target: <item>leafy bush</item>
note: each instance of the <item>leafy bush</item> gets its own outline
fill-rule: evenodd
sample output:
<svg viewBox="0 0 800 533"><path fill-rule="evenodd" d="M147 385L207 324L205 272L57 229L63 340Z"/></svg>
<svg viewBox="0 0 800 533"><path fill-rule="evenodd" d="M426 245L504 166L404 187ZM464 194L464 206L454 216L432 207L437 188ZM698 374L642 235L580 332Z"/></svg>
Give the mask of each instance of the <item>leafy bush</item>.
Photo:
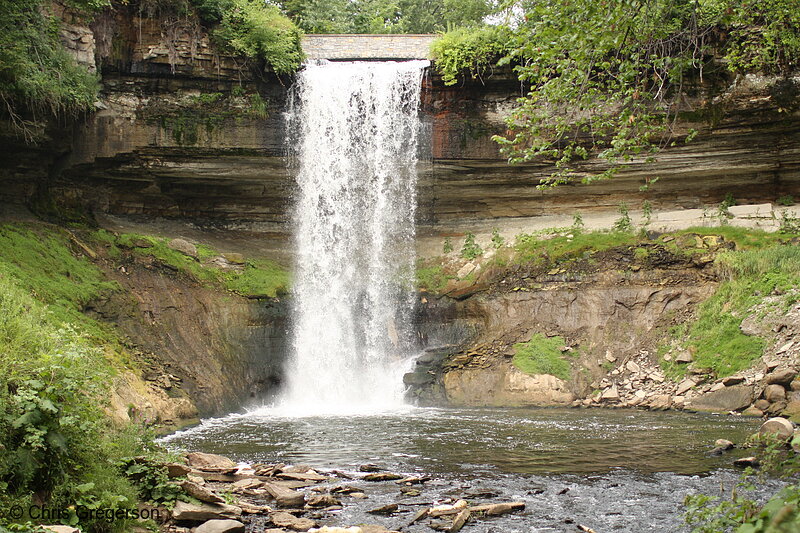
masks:
<svg viewBox="0 0 800 533"><path fill-rule="evenodd" d="M472 260L482 255L484 250L476 243L474 233L468 232L465 237L464 243L460 252L461 257L468 260Z"/></svg>
<svg viewBox="0 0 800 533"><path fill-rule="evenodd" d="M435 67L442 75L442 79L446 85L454 85L462 74L468 73L472 79L481 78L487 70L496 65L497 61L510 51L510 32L507 28L500 26L488 26L473 28L459 28L443 34L431 45L431 54Z"/></svg>
<svg viewBox="0 0 800 533"><path fill-rule="evenodd" d="M215 32L215 36L233 53L263 60L269 63L276 73L283 74L294 72L300 67L303 57L301 46L301 32L293 22L281 13L277 7L257 0L231 0L230 6L223 11L219 27Z"/></svg>
<svg viewBox="0 0 800 533"><path fill-rule="evenodd" d="M537 333L532 336L531 340L526 343L518 343L513 345L515 352L512 362L519 370L529 374L549 374L564 380L569 380L571 372L571 365L563 356L561 349L565 344L564 338L557 336L549 338Z"/></svg>
<svg viewBox="0 0 800 533"><path fill-rule="evenodd" d="M91 109L99 88L98 78L76 63L68 54L59 40L59 20L48 14L48 3L42 0L8 0L0 4L0 115L10 119L18 131L22 132L30 142L36 139L38 125L36 121L49 117L73 114ZM79 8L103 6L107 2L95 1L72 2Z"/></svg>

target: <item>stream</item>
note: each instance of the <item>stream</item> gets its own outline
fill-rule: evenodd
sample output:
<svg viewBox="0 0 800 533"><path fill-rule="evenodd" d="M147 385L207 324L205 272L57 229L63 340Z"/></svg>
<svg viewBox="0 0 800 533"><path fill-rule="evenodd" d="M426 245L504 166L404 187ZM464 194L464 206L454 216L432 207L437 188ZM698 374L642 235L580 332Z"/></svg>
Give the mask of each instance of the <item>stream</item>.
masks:
<svg viewBox="0 0 800 533"><path fill-rule="evenodd" d="M718 495L723 488L729 496L741 473L731 466L734 458L746 455L746 450L735 450L717 457L708 454L718 437L740 443L758 428L758 421L734 417L646 411L543 408L535 409L439 409L410 407L387 413L360 416L288 417L267 408L205 421L200 425L163 438L171 449L217 453L245 462L308 464L321 471L339 470L358 479L358 466L370 462L392 472L431 477L418 494L404 495L397 484L338 480L333 484L349 483L364 487L368 500L342 499L344 510L318 517L321 525L379 524L388 528L415 532L432 531L426 524L406 525L420 504L458 497L477 503L521 500L528 504L524 512L468 523L463 532L575 532L580 524L601 532L682 531L684 496L698 492ZM365 511L390 503L400 503L401 514L390 517L369 515ZM758 488L755 495L763 499L778 489L780 481L767 479Z"/></svg>

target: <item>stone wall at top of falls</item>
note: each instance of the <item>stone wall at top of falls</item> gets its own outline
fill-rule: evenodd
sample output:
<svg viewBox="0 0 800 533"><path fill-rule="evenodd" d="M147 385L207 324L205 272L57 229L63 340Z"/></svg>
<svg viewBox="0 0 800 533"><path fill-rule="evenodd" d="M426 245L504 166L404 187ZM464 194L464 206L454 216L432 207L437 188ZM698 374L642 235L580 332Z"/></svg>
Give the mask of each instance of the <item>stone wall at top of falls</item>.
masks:
<svg viewBox="0 0 800 533"><path fill-rule="evenodd" d="M72 40L93 42L96 65L103 77L103 92L95 114L66 125L54 124L47 143L34 149L9 138L0 160L0 203L22 203L66 212L166 218L228 229L249 230L285 238L294 181L286 166L286 137L283 115L290 79L238 67L236 59L217 53L202 28L189 22L166 29L156 20L138 17L135 10L121 9L86 26L70 25ZM754 76L717 81L713 95L707 90L697 90L691 100L698 108L706 102L706 111L686 115L682 128L697 127L702 132L693 142L666 149L652 165L632 165L611 181L540 191L535 184L553 168L547 162L508 167L490 136L505 131L504 119L521 93L520 84L508 70L501 70L448 88L432 70L423 79L418 222L421 236L460 232L477 221L616 208L622 200L635 205L646 197L639 189L645 178L662 178L646 195L653 208L692 208L719 202L730 192L741 202L773 201L782 195L800 196L800 114L795 93L788 109L780 110L771 80ZM602 168L602 163L592 159L585 164L587 170Z"/></svg>

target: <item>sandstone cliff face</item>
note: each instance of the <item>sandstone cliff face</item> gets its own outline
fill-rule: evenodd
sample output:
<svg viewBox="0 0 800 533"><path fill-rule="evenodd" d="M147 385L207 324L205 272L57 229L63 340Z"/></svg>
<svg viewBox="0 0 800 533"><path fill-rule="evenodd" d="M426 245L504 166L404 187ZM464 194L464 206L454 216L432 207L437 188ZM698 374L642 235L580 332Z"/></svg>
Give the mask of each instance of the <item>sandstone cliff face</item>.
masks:
<svg viewBox="0 0 800 533"><path fill-rule="evenodd" d="M140 258L123 271L108 271L109 277L120 284L124 291L110 300L94 303L90 311L105 320L112 321L139 350L156 358L160 371L152 379L159 388L169 390L162 381L165 375L180 379L180 387L196 407L200 416L220 414L266 401L274 394L281 379L286 349L286 331L287 309L284 302L272 299L250 300L231 293L223 293L180 278L154 265L146 258Z"/></svg>
<svg viewBox="0 0 800 533"><path fill-rule="evenodd" d="M421 377L409 377L406 382L412 385L412 396L424 403L447 403L455 405L562 405L588 396L607 372L609 361L624 363L642 355L655 354L657 343L669 327L689 316L697 305L709 297L717 285L712 267L671 259L647 269L632 270L624 254L615 251L600 255L596 272L558 271L519 277L510 273L489 283L471 282L472 290L453 292L458 300L445 297L423 307L424 321L438 323L438 329L475 333L449 336L455 345L432 367L425 358L417 371ZM554 376L525 374L513 366L514 344L528 341L534 333L563 337L569 349L577 354L571 377L567 382ZM437 332L437 326L428 325L429 330ZM434 342L444 337L441 333Z"/></svg>

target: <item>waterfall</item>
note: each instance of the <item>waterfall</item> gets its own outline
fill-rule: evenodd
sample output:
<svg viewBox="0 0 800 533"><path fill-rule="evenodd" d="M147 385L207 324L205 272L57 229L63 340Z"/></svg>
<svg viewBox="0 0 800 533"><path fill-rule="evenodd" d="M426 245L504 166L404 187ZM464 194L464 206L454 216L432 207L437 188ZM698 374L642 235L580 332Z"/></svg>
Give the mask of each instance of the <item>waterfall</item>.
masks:
<svg viewBox="0 0 800 533"><path fill-rule="evenodd" d="M293 280L292 353L285 372L286 381L280 407L306 413L347 413L387 409L403 405L402 375L407 365L409 324L413 307L414 237L416 190L417 138L420 128L418 112L422 74L428 61L401 62L323 62L307 65L298 75L287 114L297 181L293 226L296 261Z"/></svg>

